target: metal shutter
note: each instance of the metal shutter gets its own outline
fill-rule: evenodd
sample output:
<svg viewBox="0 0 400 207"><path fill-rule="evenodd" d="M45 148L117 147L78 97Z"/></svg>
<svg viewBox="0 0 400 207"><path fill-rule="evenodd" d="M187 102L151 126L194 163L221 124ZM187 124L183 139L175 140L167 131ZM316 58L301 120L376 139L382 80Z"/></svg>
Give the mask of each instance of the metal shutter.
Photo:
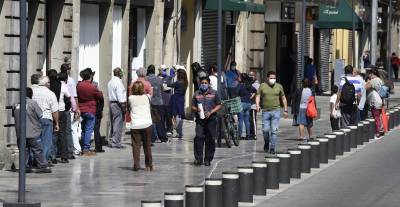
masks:
<svg viewBox="0 0 400 207"><path fill-rule="evenodd" d="M321 31L320 29L319 43L320 41L319 63L320 81L319 81L321 89L321 90L325 92L330 90L329 71L330 58L331 46L330 30L326 29L322 29Z"/></svg>
<svg viewBox="0 0 400 207"><path fill-rule="evenodd" d="M201 64L205 66L205 65L209 65L217 62L217 21L218 17L216 11L203 10L202 17L202 43L201 60Z"/></svg>
<svg viewBox="0 0 400 207"><path fill-rule="evenodd" d="M302 40L300 32L297 35L297 49L298 53L297 58L297 86L300 87L302 86L302 81L304 73L301 66L301 58L303 58L304 57L300 57L301 51ZM310 35L310 25L307 24L306 27L306 50L304 56L309 56L310 46L310 40L311 42Z"/></svg>

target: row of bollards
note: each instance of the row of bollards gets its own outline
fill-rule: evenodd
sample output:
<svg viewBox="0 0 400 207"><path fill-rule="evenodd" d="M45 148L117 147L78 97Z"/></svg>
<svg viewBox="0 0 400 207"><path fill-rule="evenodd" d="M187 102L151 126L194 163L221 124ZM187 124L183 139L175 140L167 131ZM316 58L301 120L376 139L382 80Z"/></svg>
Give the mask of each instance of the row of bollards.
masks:
<svg viewBox="0 0 400 207"><path fill-rule="evenodd" d="M311 173L312 168L319 168L321 164L327 164L330 160L334 160L348 152L366 143L375 138L375 119L368 119L354 125L319 136L305 144L299 144L297 148L291 148L286 152L280 152L273 156L267 156L264 161L254 161L251 166L242 167L238 167L236 172L222 172L222 179L216 178L209 178L205 179L204 185L187 185L185 188L185 193L164 193L164 207L238 207L240 203L253 203L253 196L267 196L267 190L279 189L280 184L289 184L292 179L300 179L302 173ZM389 129L392 130L400 125L400 105L386 112L389 117ZM155 201L141 201L142 207L162 207L162 201L159 200Z"/></svg>

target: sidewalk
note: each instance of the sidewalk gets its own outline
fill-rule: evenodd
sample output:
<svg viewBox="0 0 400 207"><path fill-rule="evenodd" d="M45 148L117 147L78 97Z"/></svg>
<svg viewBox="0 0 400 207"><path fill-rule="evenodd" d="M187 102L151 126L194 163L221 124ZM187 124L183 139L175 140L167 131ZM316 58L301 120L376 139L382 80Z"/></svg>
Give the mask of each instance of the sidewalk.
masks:
<svg viewBox="0 0 400 207"><path fill-rule="evenodd" d="M259 119L258 141L241 141L240 147L224 148L217 148L212 167L197 167L193 165L193 149L194 123L184 122L184 140L173 139L171 144L158 143L152 148L155 171L148 173L144 171L132 172L132 152L130 147L122 150L105 148L106 152L93 157L80 157L67 164L59 164L54 168L52 174L28 174L27 179L27 199L33 201L40 201L44 207L63 206L83 207L102 206L106 207L111 206L120 207L124 206L139 207L141 200L162 200L164 192L183 192L185 185L202 183L205 177L220 177L223 171L235 170L237 166L249 166L252 160L263 160L264 156L263 147L264 142L261 133L261 119ZM278 138L278 152L297 145L298 127L291 127L292 119L281 119L281 123ZM0 171L0 199L7 201L16 201L18 173ZM321 119L314 122L314 135L319 135L331 131L328 116L329 97L317 97L317 103L322 112ZM130 138L125 136L124 143L128 146ZM396 87L396 91L400 91L400 83Z"/></svg>

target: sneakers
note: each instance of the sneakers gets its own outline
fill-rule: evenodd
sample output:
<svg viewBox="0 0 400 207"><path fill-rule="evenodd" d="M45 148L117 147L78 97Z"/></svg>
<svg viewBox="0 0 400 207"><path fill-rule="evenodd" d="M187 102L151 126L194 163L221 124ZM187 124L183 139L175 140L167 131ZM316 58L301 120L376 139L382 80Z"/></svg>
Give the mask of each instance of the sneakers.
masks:
<svg viewBox="0 0 400 207"><path fill-rule="evenodd" d="M165 134L169 137L172 137L173 135L173 133L172 132L168 132Z"/></svg>
<svg viewBox="0 0 400 207"><path fill-rule="evenodd" d="M211 164L211 162L209 161L204 161L204 165L206 166L210 166Z"/></svg>
<svg viewBox="0 0 400 207"><path fill-rule="evenodd" d="M276 154L276 152L274 148L271 148L269 152L271 154Z"/></svg>
<svg viewBox="0 0 400 207"><path fill-rule="evenodd" d="M194 165L199 166L203 164L204 163L200 160L195 160L194 163Z"/></svg>

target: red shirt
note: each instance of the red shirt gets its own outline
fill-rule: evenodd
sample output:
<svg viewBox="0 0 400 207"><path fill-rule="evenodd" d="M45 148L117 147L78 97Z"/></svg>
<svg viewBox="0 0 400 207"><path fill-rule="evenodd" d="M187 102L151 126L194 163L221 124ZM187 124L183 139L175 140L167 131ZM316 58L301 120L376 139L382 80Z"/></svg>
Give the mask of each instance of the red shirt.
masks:
<svg viewBox="0 0 400 207"><path fill-rule="evenodd" d="M97 89L90 81L82 81L77 84L77 92L78 98L79 108L81 112L86 112L96 114L96 104L97 100L103 100L103 96L102 92Z"/></svg>

